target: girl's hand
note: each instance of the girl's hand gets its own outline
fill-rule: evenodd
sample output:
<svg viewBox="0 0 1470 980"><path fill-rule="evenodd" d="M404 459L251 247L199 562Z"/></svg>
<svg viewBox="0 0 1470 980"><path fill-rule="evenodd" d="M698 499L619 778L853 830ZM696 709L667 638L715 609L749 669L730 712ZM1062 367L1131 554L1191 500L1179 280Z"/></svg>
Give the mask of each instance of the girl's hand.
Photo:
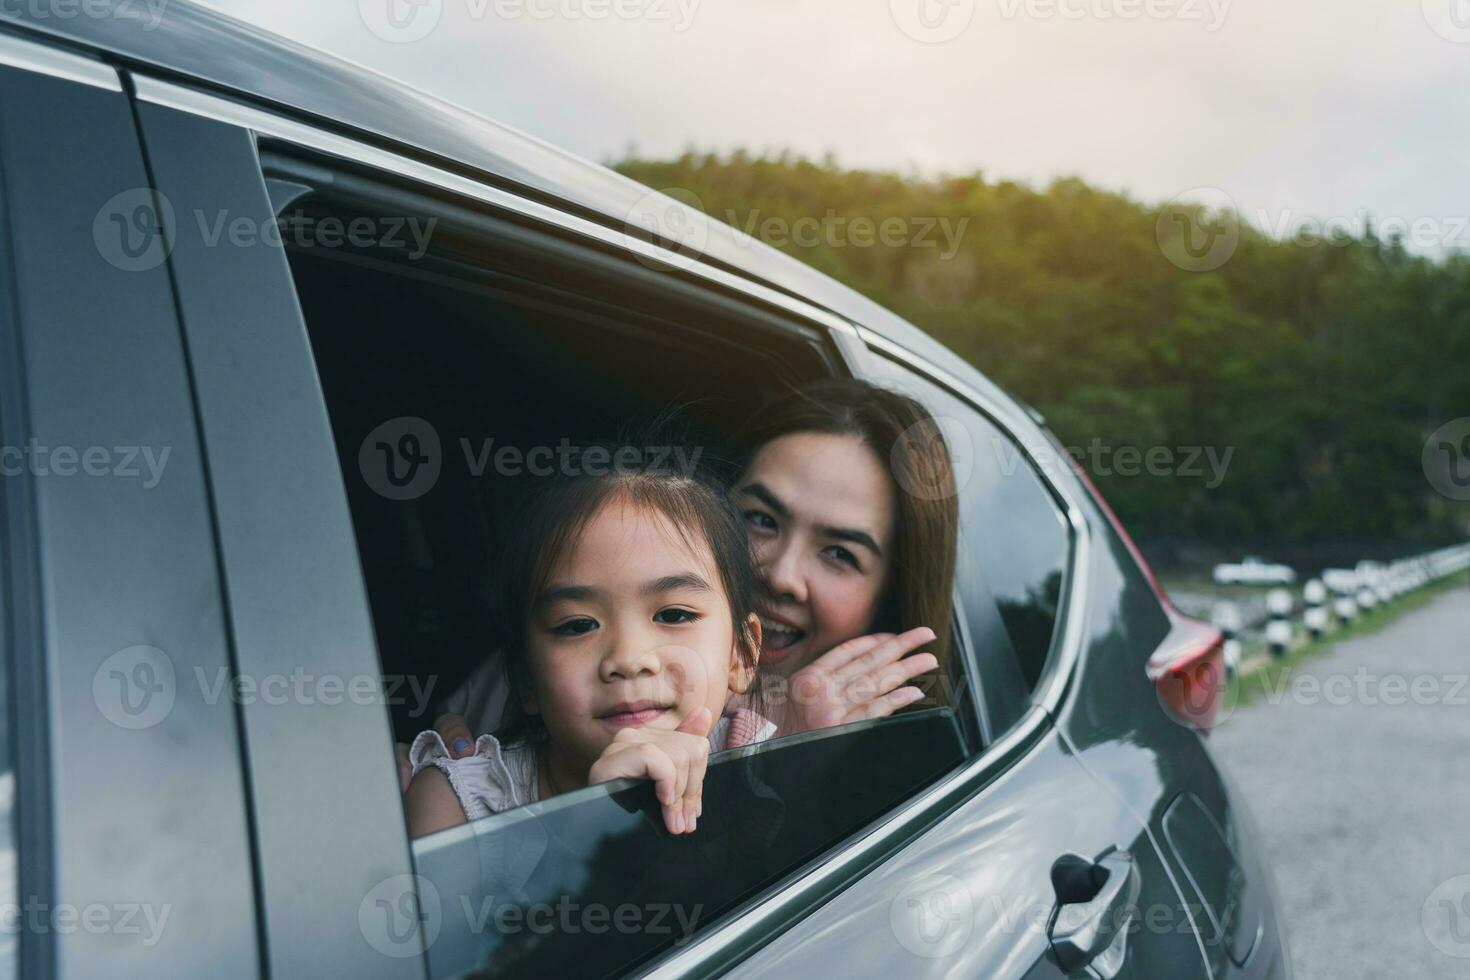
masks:
<svg viewBox="0 0 1470 980"><path fill-rule="evenodd" d="M702 705L673 731L627 728L621 730L592 767L588 777L589 785L619 778L652 779L662 808L666 826L671 834L693 833L702 810L702 789L709 751L708 733L713 723L713 713Z"/></svg>
<svg viewBox="0 0 1470 980"><path fill-rule="evenodd" d="M923 626L898 635L877 634L855 638L833 648L792 676L779 735L786 735L886 716L923 698L923 692L915 686L904 686L916 676L938 668L938 659L928 652L907 656L912 650L935 639L935 631Z"/></svg>
<svg viewBox="0 0 1470 980"><path fill-rule="evenodd" d="M456 714L447 713L438 717L434 723L434 729L440 736L451 757L458 759L473 754L475 746L475 738L471 733L464 717Z"/></svg>
<svg viewBox="0 0 1470 980"><path fill-rule="evenodd" d="M434 729L442 739L451 757L456 759L465 757L473 753L475 746L475 740L470 734L466 720L461 716L453 714L443 714L434 722ZM401 789L406 794L409 788L412 774L412 769L409 757L409 745L405 743L395 742L395 752Z"/></svg>

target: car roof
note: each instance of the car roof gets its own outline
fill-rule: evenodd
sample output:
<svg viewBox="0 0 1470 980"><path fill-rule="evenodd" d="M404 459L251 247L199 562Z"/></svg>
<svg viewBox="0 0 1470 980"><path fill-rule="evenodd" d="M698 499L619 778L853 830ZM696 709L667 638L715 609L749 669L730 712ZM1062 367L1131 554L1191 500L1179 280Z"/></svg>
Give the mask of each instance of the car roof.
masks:
<svg viewBox="0 0 1470 980"><path fill-rule="evenodd" d="M60 18L26 3L0 6L0 24L47 36L98 55L122 67L240 99L440 165L477 176L615 228L639 232L627 224L630 214L647 198L649 188L611 170L355 64L185 0L168 0L152 26L151 4L138 0L99 0L113 15ZM804 299L863 326L996 394L995 386L922 331L857 292L724 223L690 209L690 219L705 224L708 234L700 250L705 258L743 276Z"/></svg>

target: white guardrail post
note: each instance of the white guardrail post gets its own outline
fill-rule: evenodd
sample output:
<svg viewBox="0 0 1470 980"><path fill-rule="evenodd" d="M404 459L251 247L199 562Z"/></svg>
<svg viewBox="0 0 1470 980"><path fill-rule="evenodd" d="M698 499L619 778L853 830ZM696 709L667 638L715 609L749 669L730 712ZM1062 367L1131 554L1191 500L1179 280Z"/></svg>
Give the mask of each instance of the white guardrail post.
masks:
<svg viewBox="0 0 1470 980"><path fill-rule="evenodd" d="M1302 625L1312 639L1321 639L1335 623L1339 628L1349 625L1361 614L1435 582L1470 569L1470 544L1464 544L1397 560L1385 566L1364 561L1355 569L1325 569L1321 578L1308 579L1302 590ZM1279 587L1267 592L1266 605L1269 616L1264 632L1264 639L1272 654L1280 657L1290 648L1295 633L1291 618L1295 605L1291 592ZM1240 643L1235 638L1241 628L1242 615L1234 602L1222 602L1215 606L1214 622L1227 634L1227 644L1234 639L1237 651Z"/></svg>
<svg viewBox="0 0 1470 980"><path fill-rule="evenodd" d="M1304 612L1304 623L1309 634L1315 639L1320 639L1325 633L1329 624L1329 613L1325 606L1328 593L1323 581L1313 578L1306 583L1303 590Z"/></svg>
<svg viewBox="0 0 1470 980"><path fill-rule="evenodd" d="M1283 656L1290 647L1294 633L1290 619L1294 606L1292 595L1287 589L1278 587L1271 590L1267 596L1267 606L1270 617L1265 633L1266 641L1272 654L1277 657Z"/></svg>

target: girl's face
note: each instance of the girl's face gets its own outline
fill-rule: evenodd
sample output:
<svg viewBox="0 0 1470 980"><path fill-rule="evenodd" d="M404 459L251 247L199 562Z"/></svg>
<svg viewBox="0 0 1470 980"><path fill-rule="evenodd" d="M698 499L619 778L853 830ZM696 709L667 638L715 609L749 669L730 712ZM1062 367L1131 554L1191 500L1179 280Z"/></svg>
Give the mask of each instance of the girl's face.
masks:
<svg viewBox="0 0 1470 980"><path fill-rule="evenodd" d="M742 651L735 635L730 607L708 547L691 548L665 515L615 497L604 504L553 567L545 589L533 600L526 647L532 690L523 695L526 711L541 715L550 736L551 750L564 773L586 772L622 728L635 726L674 730L701 706L710 708L712 720L722 715L729 690L745 691L754 673L755 650ZM752 622L754 636L759 643L759 622Z"/></svg>
<svg viewBox="0 0 1470 980"><path fill-rule="evenodd" d="M744 514L764 594L762 667L787 677L839 643L870 632L890 577L896 498L894 483L875 454L856 436L798 433L776 438L761 448L738 483L734 499Z"/></svg>

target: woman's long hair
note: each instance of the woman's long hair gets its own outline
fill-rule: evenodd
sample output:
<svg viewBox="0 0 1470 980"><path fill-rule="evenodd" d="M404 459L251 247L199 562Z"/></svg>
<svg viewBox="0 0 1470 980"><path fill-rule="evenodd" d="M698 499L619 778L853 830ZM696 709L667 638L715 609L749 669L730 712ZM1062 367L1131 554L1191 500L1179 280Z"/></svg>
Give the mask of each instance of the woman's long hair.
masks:
<svg viewBox="0 0 1470 980"><path fill-rule="evenodd" d="M958 532L957 490L949 450L934 416L915 399L864 381L833 378L810 383L777 398L755 414L741 432L751 458L768 442L786 435L812 433L856 437L873 452L893 479L896 504L895 547L889 580L870 631L899 632L924 625L932 628L937 638L928 648L947 668Z"/></svg>

